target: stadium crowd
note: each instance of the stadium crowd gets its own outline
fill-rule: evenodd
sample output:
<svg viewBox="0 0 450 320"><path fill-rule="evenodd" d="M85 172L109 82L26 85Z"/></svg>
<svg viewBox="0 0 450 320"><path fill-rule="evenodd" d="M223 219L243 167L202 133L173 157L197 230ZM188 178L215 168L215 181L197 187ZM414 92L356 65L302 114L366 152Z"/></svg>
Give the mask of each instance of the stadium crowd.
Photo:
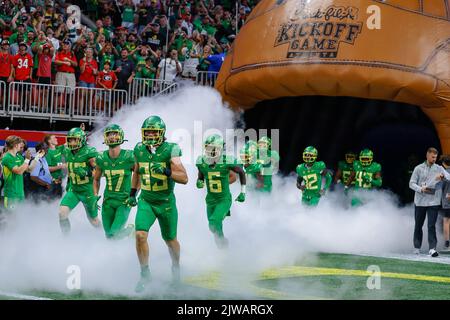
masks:
<svg viewBox="0 0 450 320"><path fill-rule="evenodd" d="M61 4L57 1L49 0L3 0L0 5L0 32L1 36L0 63L0 81L8 82L34 82L44 84L128 90L133 78L171 80L179 77L195 79L198 71L216 72L220 69L223 59L235 37L258 0L241 0L237 7L235 1L225 0L102 0L72 1L92 22L91 27L82 24L80 12L67 3Z"/></svg>

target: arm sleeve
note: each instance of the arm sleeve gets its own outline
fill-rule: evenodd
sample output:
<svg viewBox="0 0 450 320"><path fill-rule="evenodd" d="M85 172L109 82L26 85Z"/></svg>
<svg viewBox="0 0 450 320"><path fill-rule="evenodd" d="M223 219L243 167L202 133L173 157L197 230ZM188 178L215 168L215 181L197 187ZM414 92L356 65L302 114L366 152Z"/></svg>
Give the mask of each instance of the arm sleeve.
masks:
<svg viewBox="0 0 450 320"><path fill-rule="evenodd" d="M171 158L177 157L181 157L182 156L182 152L179 146L177 145L179 144L173 144L171 155Z"/></svg>
<svg viewBox="0 0 450 320"><path fill-rule="evenodd" d="M329 189L330 186L332 181L332 175L330 170L326 169L324 170L326 170L325 177L325 190Z"/></svg>
<svg viewBox="0 0 450 320"><path fill-rule="evenodd" d="M34 168L30 174L30 176L37 177L39 177L39 173L41 169L42 165L42 164L39 160L39 162Z"/></svg>
<svg viewBox="0 0 450 320"><path fill-rule="evenodd" d="M446 169L441 166L440 165L441 172L444 176L444 181L448 181L446 182L450 181L450 173L448 173Z"/></svg>
<svg viewBox="0 0 450 320"><path fill-rule="evenodd" d="M418 172L418 167L415 167L410 179L409 185L410 189L415 190L413 191L421 193L421 188L418 184L418 177L419 179Z"/></svg>
<svg viewBox="0 0 450 320"><path fill-rule="evenodd" d="M16 166L15 163L14 159L11 157L4 157L2 160L2 165L8 169L12 172L12 169Z"/></svg>

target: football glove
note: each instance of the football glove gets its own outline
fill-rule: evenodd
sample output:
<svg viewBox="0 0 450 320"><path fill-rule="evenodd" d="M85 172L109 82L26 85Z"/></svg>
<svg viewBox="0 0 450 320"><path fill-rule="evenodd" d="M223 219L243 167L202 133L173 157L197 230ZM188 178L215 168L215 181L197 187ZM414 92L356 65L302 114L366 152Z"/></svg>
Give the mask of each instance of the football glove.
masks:
<svg viewBox="0 0 450 320"><path fill-rule="evenodd" d="M196 187L200 189L204 187L204 180L202 180L198 179L196 183Z"/></svg>
<svg viewBox="0 0 450 320"><path fill-rule="evenodd" d="M76 167L73 169L73 173L80 177L82 179L88 176L88 170L83 167Z"/></svg>
<svg viewBox="0 0 450 320"><path fill-rule="evenodd" d="M93 197L97 200L95 200L94 209L100 210L98 209L100 209L100 205L98 203L101 197L102 196L95 196Z"/></svg>
<svg viewBox="0 0 450 320"><path fill-rule="evenodd" d="M159 163L156 163L152 165L151 169L152 173L157 174L161 174L165 175L169 177L171 175L171 171L170 169L163 166Z"/></svg>
<svg viewBox="0 0 450 320"><path fill-rule="evenodd" d="M142 175L146 173L145 167L140 166L139 169L139 174Z"/></svg>
<svg viewBox="0 0 450 320"><path fill-rule="evenodd" d="M128 206L129 207L135 207L137 204L137 200L135 196L129 196L124 202L124 204Z"/></svg>

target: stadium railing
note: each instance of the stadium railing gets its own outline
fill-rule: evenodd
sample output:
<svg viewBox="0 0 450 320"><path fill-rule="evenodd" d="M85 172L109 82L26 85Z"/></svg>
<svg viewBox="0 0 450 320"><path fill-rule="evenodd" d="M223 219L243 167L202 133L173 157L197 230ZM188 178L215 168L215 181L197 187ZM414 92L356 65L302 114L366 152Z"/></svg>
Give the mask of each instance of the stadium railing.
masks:
<svg viewBox="0 0 450 320"><path fill-rule="evenodd" d="M11 82L9 85L6 113L12 119L15 117L27 118L48 119L52 122L59 120L65 120L86 121L91 123L98 118L112 117L116 111L128 102L128 93L124 90L108 90L97 88L72 87L57 85L48 85L35 83L15 82ZM6 89L6 83L0 84L0 89ZM5 96L6 90L2 90L2 95Z"/></svg>
<svg viewBox="0 0 450 320"><path fill-rule="evenodd" d="M139 98L144 97L152 97L157 95L170 93L176 90L177 86L173 86L174 82L173 81L154 79L134 78L130 86L129 94L129 103L135 104Z"/></svg>
<svg viewBox="0 0 450 320"><path fill-rule="evenodd" d="M195 79L196 84L205 86L209 86L214 87L219 72L205 71L198 71L196 77L196 81Z"/></svg>
<svg viewBox="0 0 450 320"><path fill-rule="evenodd" d="M160 95L168 95L178 90L179 84L175 82L156 79L144 79L136 78L130 85L129 90L108 90L97 88L74 87L23 82L16 82L6 83L0 80L0 117L8 117L12 120L16 117L34 119L47 119L54 123L58 120L92 122L106 118L111 118L124 104L135 104L140 97L152 97ZM218 72L199 72L196 79L196 84L200 85L213 86Z"/></svg>

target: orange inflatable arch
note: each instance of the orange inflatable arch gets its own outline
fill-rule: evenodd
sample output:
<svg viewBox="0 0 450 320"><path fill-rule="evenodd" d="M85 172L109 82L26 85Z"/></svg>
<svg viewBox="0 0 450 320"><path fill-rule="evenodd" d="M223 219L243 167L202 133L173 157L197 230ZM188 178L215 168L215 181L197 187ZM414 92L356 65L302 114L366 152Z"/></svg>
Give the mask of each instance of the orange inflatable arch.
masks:
<svg viewBox="0 0 450 320"><path fill-rule="evenodd" d="M450 0L262 0L252 12L236 39L225 60L216 82L216 88L233 108L249 109L260 101L286 97L313 95L336 96L345 96L403 102L419 106L433 122L445 153L450 153Z"/></svg>

